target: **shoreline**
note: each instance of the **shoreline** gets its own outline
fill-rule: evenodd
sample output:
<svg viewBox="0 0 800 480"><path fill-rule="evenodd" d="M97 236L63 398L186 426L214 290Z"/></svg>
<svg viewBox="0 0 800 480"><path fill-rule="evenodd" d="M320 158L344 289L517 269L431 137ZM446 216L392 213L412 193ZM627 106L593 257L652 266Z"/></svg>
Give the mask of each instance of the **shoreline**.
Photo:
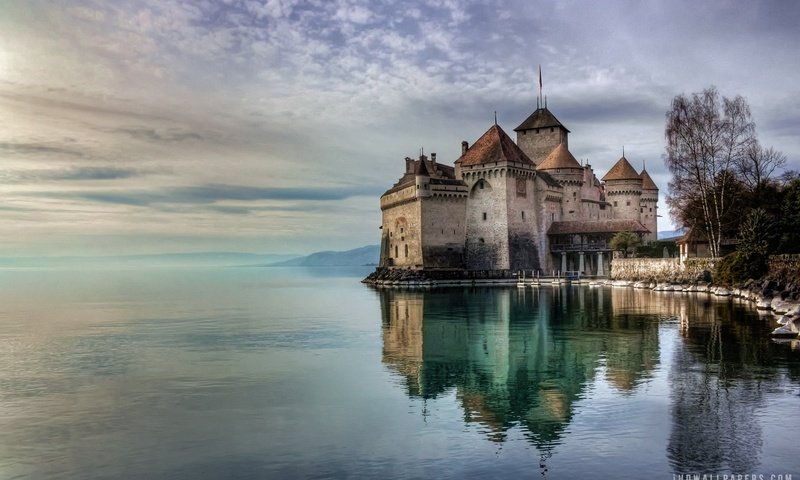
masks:
<svg viewBox="0 0 800 480"><path fill-rule="evenodd" d="M505 273L494 278L477 275L471 278L464 278L464 273L457 275L452 272L442 275L404 270L395 275L380 274L376 270L361 282L376 288L396 288L427 289L449 287L499 287L536 288L543 286L583 285L592 287L607 286L605 287L644 289L660 292L693 293L704 293L718 297L744 300L752 303L759 312L771 312L777 319L778 326L769 335L774 338L800 339L800 299L787 290L777 291L778 284L773 281L764 281L760 287L755 281L749 281L739 287L730 288L707 282L697 282L687 283L623 280L614 280L607 277L584 277L580 278L556 277L519 278Z"/></svg>

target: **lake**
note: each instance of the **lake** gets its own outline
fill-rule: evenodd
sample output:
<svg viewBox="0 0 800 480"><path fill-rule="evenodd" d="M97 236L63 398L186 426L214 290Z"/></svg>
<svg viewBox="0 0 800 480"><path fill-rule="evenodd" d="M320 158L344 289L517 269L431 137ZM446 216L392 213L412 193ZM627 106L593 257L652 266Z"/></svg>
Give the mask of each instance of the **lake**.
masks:
<svg viewBox="0 0 800 480"><path fill-rule="evenodd" d="M82 271L37 269L0 269L0 478L70 479L131 478L217 479L298 478L672 478L674 474L725 474L800 475L797 435L800 427L800 345L769 340L774 318L761 316L748 304L704 295L587 286L526 288L506 287L417 290L376 290L358 283L370 269L288 268L163 268Z"/></svg>

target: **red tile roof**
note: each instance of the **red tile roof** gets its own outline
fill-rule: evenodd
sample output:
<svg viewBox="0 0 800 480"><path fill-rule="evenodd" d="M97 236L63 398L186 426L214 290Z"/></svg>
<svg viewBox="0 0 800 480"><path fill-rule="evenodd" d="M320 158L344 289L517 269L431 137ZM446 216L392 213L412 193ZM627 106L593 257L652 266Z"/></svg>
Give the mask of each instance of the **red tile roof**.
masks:
<svg viewBox="0 0 800 480"><path fill-rule="evenodd" d="M658 190L658 188L648 173L644 168L639 176L642 178L642 188L645 190Z"/></svg>
<svg viewBox="0 0 800 480"><path fill-rule="evenodd" d="M495 124L486 131L456 162L463 167L503 161L534 165L534 164L527 156L501 128Z"/></svg>
<svg viewBox="0 0 800 480"><path fill-rule="evenodd" d="M561 169L566 168L572 168L581 169L583 168L569 151L564 143L560 143L537 167L537 170Z"/></svg>
<svg viewBox="0 0 800 480"><path fill-rule="evenodd" d="M603 181L616 180L620 180L641 179L639 175L623 155L610 170L606 174L602 179Z"/></svg>
<svg viewBox="0 0 800 480"><path fill-rule="evenodd" d="M519 131L541 128L554 127L559 127L569 132L553 114L546 108L538 108L514 130Z"/></svg>

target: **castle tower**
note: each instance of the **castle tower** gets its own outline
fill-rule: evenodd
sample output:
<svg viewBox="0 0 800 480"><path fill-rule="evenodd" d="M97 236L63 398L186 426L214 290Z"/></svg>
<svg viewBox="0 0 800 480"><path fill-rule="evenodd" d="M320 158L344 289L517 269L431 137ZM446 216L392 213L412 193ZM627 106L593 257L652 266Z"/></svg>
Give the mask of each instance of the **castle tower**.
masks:
<svg viewBox="0 0 800 480"><path fill-rule="evenodd" d="M651 231L643 237L646 242L657 240L657 209L659 189L644 167L640 175L642 179L642 191L640 211L641 211L641 217L640 222Z"/></svg>
<svg viewBox="0 0 800 480"><path fill-rule="evenodd" d="M469 149L465 144L462 156L455 162L456 178L460 178L466 183L469 194L467 199L465 261L467 268L473 270L502 270L539 269L535 199L535 165L497 124L490 127Z"/></svg>
<svg viewBox="0 0 800 480"><path fill-rule="evenodd" d="M643 182L640 176L623 155L607 173L602 179L605 183L605 188L607 200L612 204L611 210L613 219L626 219L639 221L641 217L641 206L642 188Z"/></svg>
<svg viewBox="0 0 800 480"><path fill-rule="evenodd" d="M568 148L568 137L569 131L561 123L547 108L547 107L537 109L515 129L516 135L516 143L529 158L538 166L553 150L561 144Z"/></svg>
<svg viewBox="0 0 800 480"><path fill-rule="evenodd" d="M382 232L380 262L381 267L417 269L463 269L465 224L466 188L463 182L455 179L453 168L435 163L435 153L430 160L422 154L417 161L406 157L406 171L398 182L381 196Z"/></svg>
<svg viewBox="0 0 800 480"><path fill-rule="evenodd" d="M581 192L584 181L585 170L569 151L565 143L560 143L537 167L537 171L544 171L556 180L563 188L561 220L581 220L582 212L582 197Z"/></svg>

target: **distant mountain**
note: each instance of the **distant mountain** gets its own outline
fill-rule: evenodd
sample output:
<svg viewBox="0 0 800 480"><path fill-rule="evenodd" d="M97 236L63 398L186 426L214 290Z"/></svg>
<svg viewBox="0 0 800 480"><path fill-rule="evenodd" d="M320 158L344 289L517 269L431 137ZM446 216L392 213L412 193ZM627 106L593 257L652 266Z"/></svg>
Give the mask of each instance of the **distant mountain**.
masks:
<svg viewBox="0 0 800 480"><path fill-rule="evenodd" d="M138 267L161 266L223 266L260 265L293 258L295 255L275 254L256 254L233 252L199 252L195 253L180 253L104 256L84 256L0 257L0 267L68 267L72 268L103 267Z"/></svg>
<svg viewBox="0 0 800 480"><path fill-rule="evenodd" d="M302 257L292 259L270 264L273 266L351 266L374 265L378 264L380 253L380 249L379 245L370 245L346 251L326 251L318 252Z"/></svg>
<svg viewBox="0 0 800 480"><path fill-rule="evenodd" d="M662 239L672 238L684 235L687 229L684 228L678 228L680 229L665 231L657 231L657 239L661 240Z"/></svg>

